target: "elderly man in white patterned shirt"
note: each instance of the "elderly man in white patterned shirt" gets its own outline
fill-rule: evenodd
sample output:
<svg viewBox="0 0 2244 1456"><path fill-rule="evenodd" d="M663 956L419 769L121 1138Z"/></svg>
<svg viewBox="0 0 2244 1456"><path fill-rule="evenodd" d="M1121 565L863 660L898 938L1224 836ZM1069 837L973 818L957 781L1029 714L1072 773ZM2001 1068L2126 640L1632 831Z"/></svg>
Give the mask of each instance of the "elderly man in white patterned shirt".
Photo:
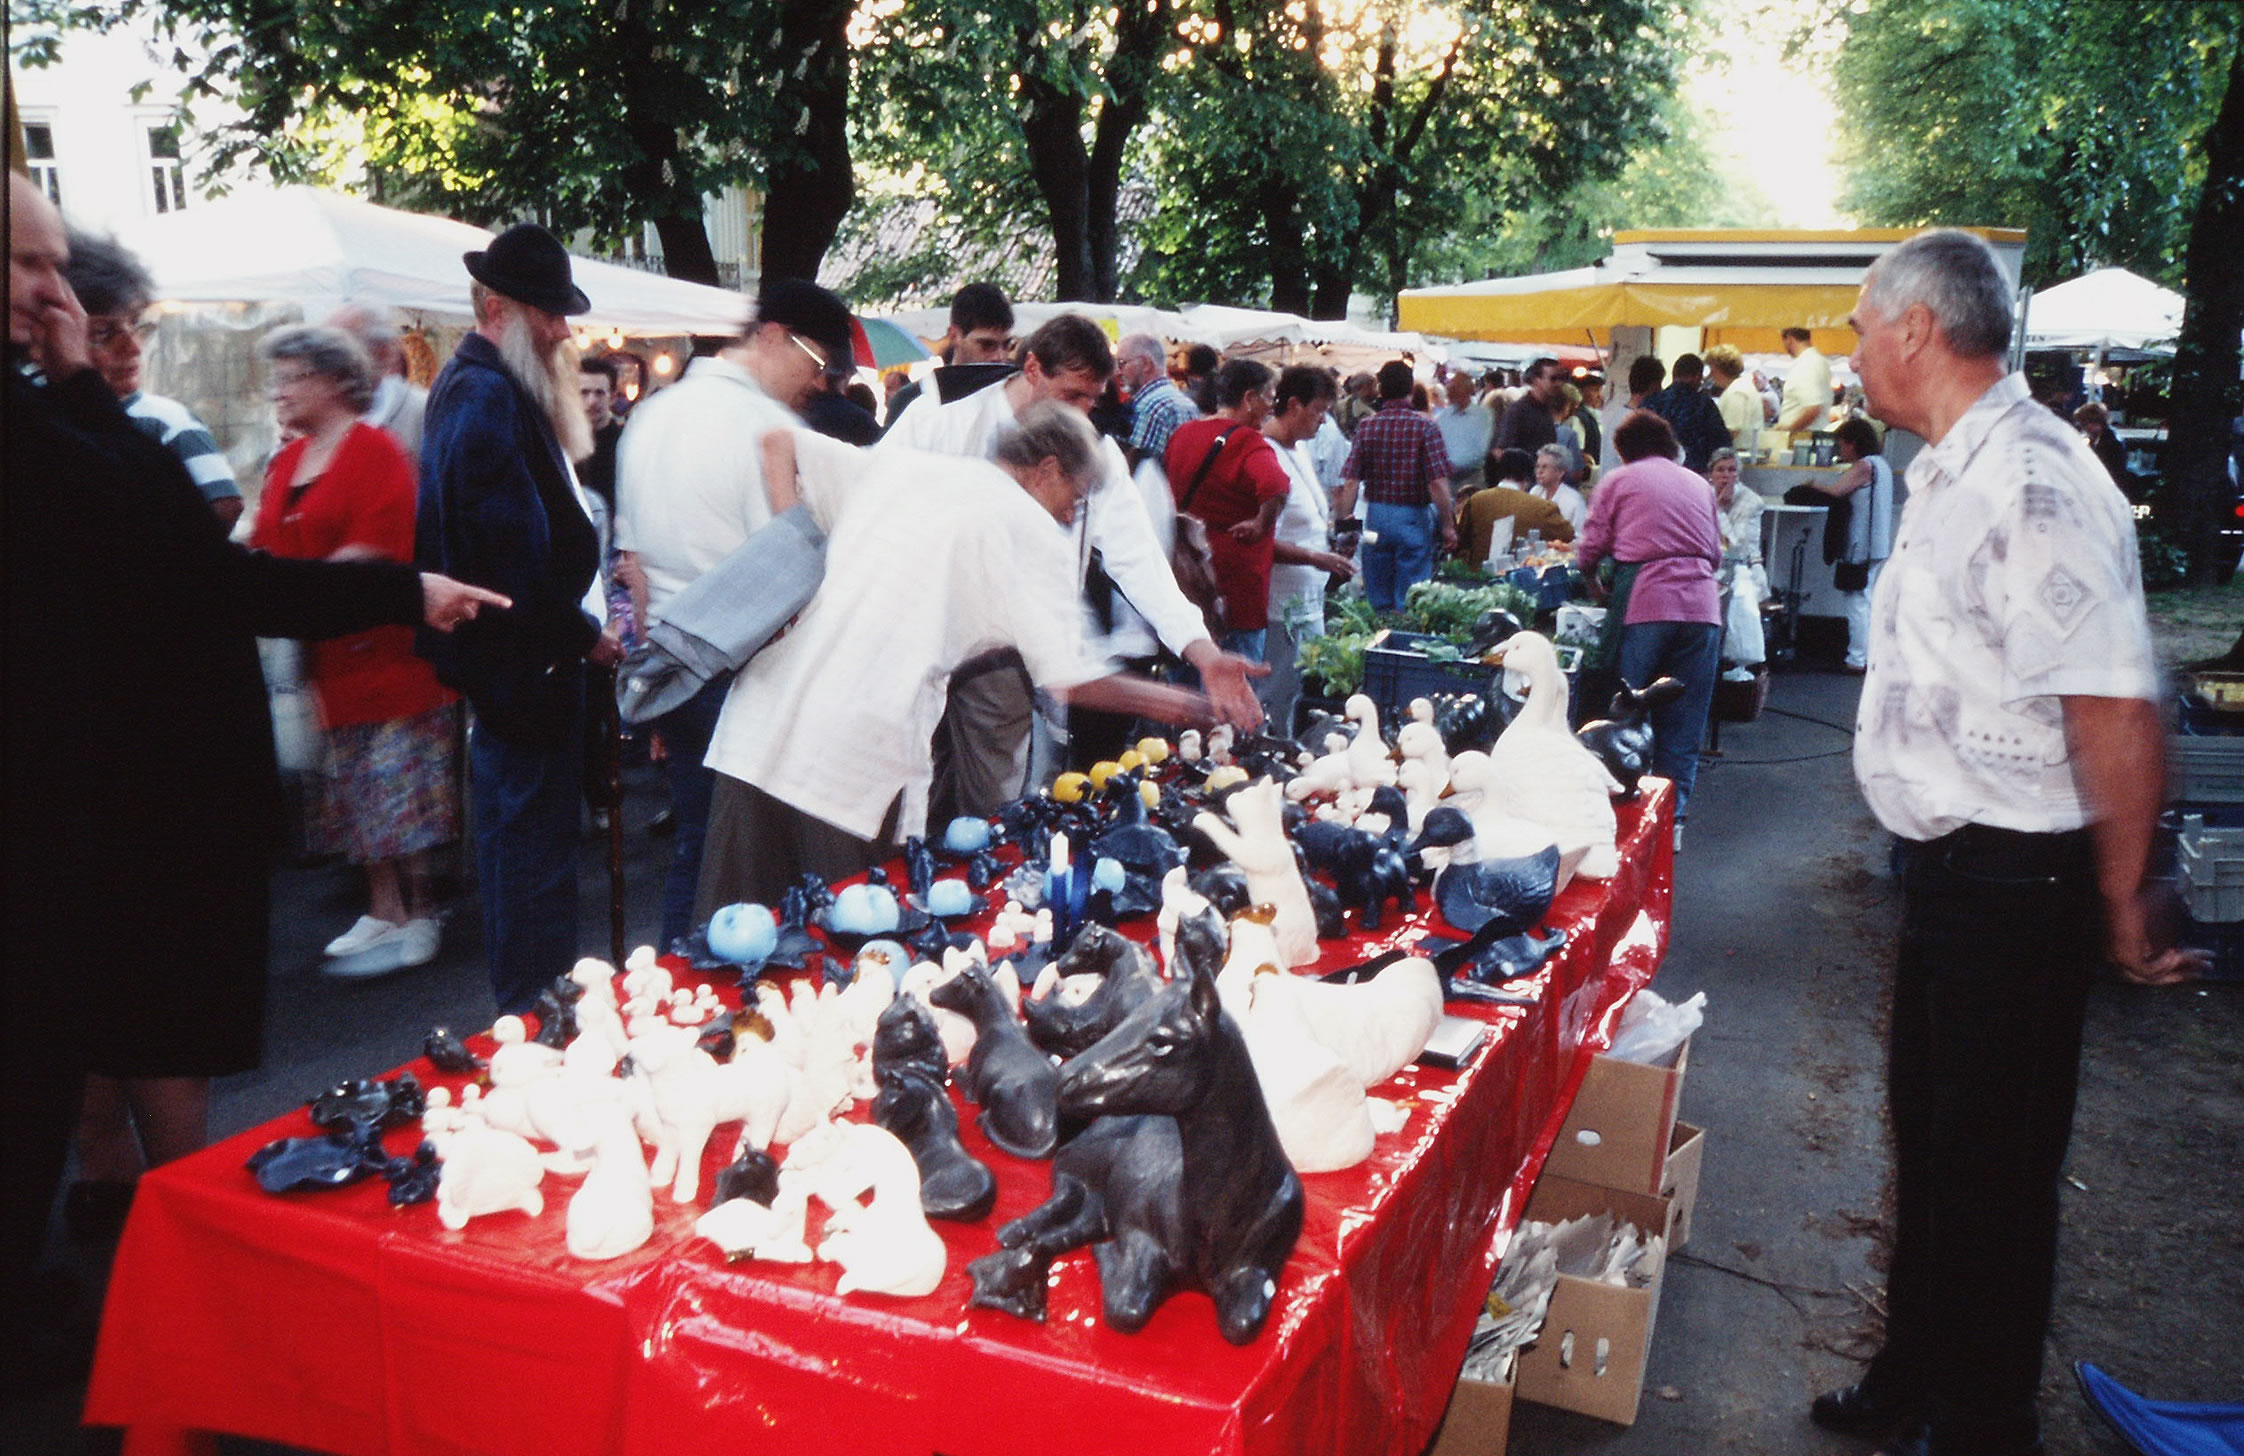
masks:
<svg viewBox="0 0 2244 1456"><path fill-rule="evenodd" d="M1910 239L1870 270L1852 322L1861 340L1854 359L1876 415L1929 441L1909 470L1910 493L1887 567L1875 589L1869 663L1857 725L1856 775L1875 814L1904 841L1903 918L1892 1014L1889 1092L1896 1151L1897 1223L1884 1346L1858 1384L1818 1397L1810 1413L1827 1429L1899 1438L1885 1451L1913 1456L2028 1456L2041 1450L2035 1406L2054 1269L2058 1180L2070 1132L2085 1003L2099 948L2130 980L2161 985L2187 978L2200 964L2191 953L2152 947L2140 898L2163 781L2157 687L2128 506L2077 435L2032 401L2021 376L2006 374L2012 290L1991 249L1966 233L1942 230Z"/></svg>

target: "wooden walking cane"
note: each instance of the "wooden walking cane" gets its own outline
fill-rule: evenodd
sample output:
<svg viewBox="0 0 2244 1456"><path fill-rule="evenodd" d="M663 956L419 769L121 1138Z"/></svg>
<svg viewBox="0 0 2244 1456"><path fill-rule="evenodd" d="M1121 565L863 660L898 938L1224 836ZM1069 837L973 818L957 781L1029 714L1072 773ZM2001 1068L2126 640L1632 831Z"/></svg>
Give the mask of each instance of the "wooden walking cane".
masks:
<svg viewBox="0 0 2244 1456"><path fill-rule="evenodd" d="M623 798L621 769L623 726L616 698L616 670L612 667L597 667L605 728L604 788L608 820L608 858L610 901L610 965L621 968L625 959L625 899Z"/></svg>

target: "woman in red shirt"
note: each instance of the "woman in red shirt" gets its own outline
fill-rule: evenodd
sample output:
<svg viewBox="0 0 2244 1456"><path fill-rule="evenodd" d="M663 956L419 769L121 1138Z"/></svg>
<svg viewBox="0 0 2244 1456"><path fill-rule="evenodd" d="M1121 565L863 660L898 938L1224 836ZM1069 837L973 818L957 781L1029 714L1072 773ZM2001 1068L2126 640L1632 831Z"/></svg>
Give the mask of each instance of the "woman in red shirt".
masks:
<svg viewBox="0 0 2244 1456"><path fill-rule="evenodd" d="M1265 656L1269 584L1274 558L1274 528L1292 484L1260 426L1271 416L1275 376L1268 367L1249 359L1224 362L1214 377L1216 414L1178 427L1171 437L1164 463L1178 511L1187 511L1207 524L1212 561L1226 608L1227 628L1221 643L1225 650L1262 662Z"/></svg>
<svg viewBox="0 0 2244 1456"><path fill-rule="evenodd" d="M327 946L329 974L362 978L425 963L436 955L440 930L429 894L426 851L458 837L459 808L455 774L456 728L451 695L414 651L410 628L384 627L306 646L307 675L315 690L329 749L321 803L310 830L315 849L343 853L366 871L369 911ZM268 468L251 545L280 557L413 561L416 492L413 467L387 432L359 420L377 386L370 360L354 339L338 330L295 326L272 334L261 348L272 369L270 388L280 429L290 440Z"/></svg>

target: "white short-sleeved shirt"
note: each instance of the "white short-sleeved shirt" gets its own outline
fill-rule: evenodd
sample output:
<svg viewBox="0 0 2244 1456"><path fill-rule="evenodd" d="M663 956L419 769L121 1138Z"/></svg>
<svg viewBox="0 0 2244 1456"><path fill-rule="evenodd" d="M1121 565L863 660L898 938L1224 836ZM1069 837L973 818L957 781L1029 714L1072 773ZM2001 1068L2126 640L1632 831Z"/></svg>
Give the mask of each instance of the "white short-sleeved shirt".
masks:
<svg viewBox="0 0 2244 1456"><path fill-rule="evenodd" d="M635 408L618 443L616 549L635 552L646 577L650 615L659 617L668 598L728 556L771 519L762 466L761 441L770 430L800 425L799 418L760 387L742 366L719 356L696 359L678 383L657 393Z"/></svg>
<svg viewBox="0 0 2244 1456"><path fill-rule="evenodd" d="M1274 530L1277 541L1309 550L1329 550L1331 513L1329 498L1317 475L1309 441L1275 451L1290 480L1289 493ZM1272 566L1269 595L1269 610L1272 621L1289 621L1296 602L1308 602L1320 622L1328 572L1318 566L1280 561Z"/></svg>
<svg viewBox="0 0 2244 1456"><path fill-rule="evenodd" d="M1818 412L1805 428L1817 429L1833 405L1830 366L1825 356L1811 346L1793 358L1784 380L1778 415L1778 429L1790 429L1794 418L1800 411L1812 405Z"/></svg>
<svg viewBox="0 0 2244 1456"><path fill-rule="evenodd" d="M1854 750L1856 776L1871 807L1885 827L1909 839L1932 840L1971 822L2029 833L2080 829L2090 818L2068 756L2060 696L2157 699L2159 682L2144 608L2133 522L2127 503L2078 434L2032 399L2022 375L2011 375L1989 389L1941 440L1913 460L1894 548L1873 591L1872 632Z"/></svg>
<svg viewBox="0 0 2244 1456"><path fill-rule="evenodd" d="M1105 674L1083 651L1071 535L1006 472L984 461L895 449L865 452L798 430L797 449L805 499L838 501L822 586L792 628L741 670L726 699L706 759L708 766L861 838L874 838L900 794L898 834L923 832L932 770L930 746L953 669L968 659L998 648L1017 648L1032 680L1042 688L1067 688Z"/></svg>
<svg viewBox="0 0 2244 1456"><path fill-rule="evenodd" d="M1117 444L1101 440L1108 469L1078 519L1085 538L1078 549L1083 560L1092 546L1100 551L1105 570L1123 595L1114 632L1094 644L1097 652L1110 660L1152 655L1157 642L1180 656L1188 645L1210 636L1203 617L1177 586L1153 518ZM1005 385L997 384L945 404L915 403L876 447L987 459L1017 418ZM1085 606L1086 634L1098 633Z"/></svg>

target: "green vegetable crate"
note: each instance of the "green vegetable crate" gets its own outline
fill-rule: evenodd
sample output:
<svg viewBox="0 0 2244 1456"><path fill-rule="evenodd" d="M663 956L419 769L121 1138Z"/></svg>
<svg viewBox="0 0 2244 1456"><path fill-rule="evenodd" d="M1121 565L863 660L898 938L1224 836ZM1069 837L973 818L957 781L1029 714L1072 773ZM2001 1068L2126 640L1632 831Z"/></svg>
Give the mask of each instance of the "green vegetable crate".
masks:
<svg viewBox="0 0 2244 1456"><path fill-rule="evenodd" d="M1474 693L1493 699L1502 667L1462 659L1456 647L1440 636L1387 629L1377 634L1365 647L1362 691L1377 705L1383 724L1399 721L1414 698L1450 693Z"/></svg>

